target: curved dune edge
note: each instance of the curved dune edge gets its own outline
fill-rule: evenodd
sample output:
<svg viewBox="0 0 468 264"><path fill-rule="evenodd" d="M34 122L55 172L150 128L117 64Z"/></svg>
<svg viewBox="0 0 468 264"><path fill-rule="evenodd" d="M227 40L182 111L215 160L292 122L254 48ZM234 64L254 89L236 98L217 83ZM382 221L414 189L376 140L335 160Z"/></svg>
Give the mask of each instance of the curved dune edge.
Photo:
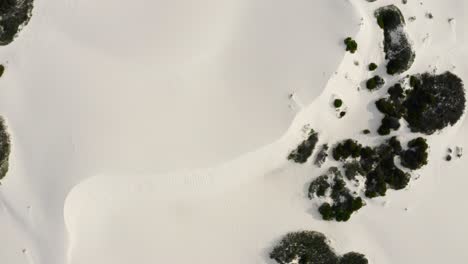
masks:
<svg viewBox="0 0 468 264"><path fill-rule="evenodd" d="M65 220L70 239L69 262L74 264L74 251L77 245L78 225L83 224L77 220L84 209L96 199L111 204L115 202L112 194L130 194L139 195L138 199L150 197L140 193L153 193L153 201L156 202L163 198L170 200L166 195L172 195L177 199L199 199L203 201L214 199L254 183L266 184L269 180L287 184L286 172L297 174L300 179L295 179L285 190L297 192L297 187L301 181L306 182L308 172L287 163L285 157L288 152L301 139L303 126L307 124L320 133L320 142L333 142L344 137L357 136L362 129L377 125L374 119L363 118L362 113L370 113L373 117L377 114L366 102L375 95L353 89L370 74L362 67L355 67L353 63L356 58L364 65L372 61L383 63L382 55L378 47L381 39L378 30L373 23L372 14L368 9L375 8L352 0L355 7L364 18L364 24L355 38L359 44L358 57L346 54L339 67L336 75L331 78L320 96L297 115L287 133L277 141L254 152L249 153L234 160L213 168L169 174L163 177L139 176L126 176L104 175L92 177L74 187L66 199L64 208ZM347 242L340 242L340 247L347 248L352 244L361 252L366 254L373 263L395 263L385 250L385 245L396 242L390 238L375 237L375 227L365 226L375 219L385 219L385 216L397 213L395 208L391 208L389 213L383 213L377 204L371 205L361 217L347 226L331 227L319 221L314 221L313 217L300 210L305 208L299 193L291 197L285 194L281 198L293 199L297 207L285 211L297 214L298 221L277 228L279 233L288 228L302 228L320 227L325 231L332 233L332 237L341 237ZM423 203L427 199L422 189L433 191L439 180L437 174L440 170L440 163L436 160L444 151L443 145L454 141L454 137L467 131L464 119L454 127L448 129L439 135L430 138L433 148L431 155L433 161L431 165L420 173L429 175L431 170L435 171L420 183L413 194L401 195L406 199L387 197L395 200L396 204L401 206L408 199L426 209ZM345 99L348 109L346 118L339 120L333 111L323 111L329 108L330 101L336 94ZM426 68L423 62L413 68L411 73ZM280 205L294 207L294 203L284 203ZM423 43L416 43L416 51L420 49ZM271 198L271 190L267 190L265 196ZM345 238L350 234L362 237ZM466 77L466 67L460 70ZM372 59L362 53L373 55ZM178 187L168 190L167 186ZM105 191L100 197L98 191ZM121 198L115 199L121 202L125 200ZM380 216L375 216L376 213L382 213ZM448 67L442 61L443 67ZM370 138L371 142L377 138ZM105 186L110 182L112 186ZM339 228L334 232L332 228ZM264 233L264 238L269 236ZM277 234L272 234L274 238Z"/></svg>

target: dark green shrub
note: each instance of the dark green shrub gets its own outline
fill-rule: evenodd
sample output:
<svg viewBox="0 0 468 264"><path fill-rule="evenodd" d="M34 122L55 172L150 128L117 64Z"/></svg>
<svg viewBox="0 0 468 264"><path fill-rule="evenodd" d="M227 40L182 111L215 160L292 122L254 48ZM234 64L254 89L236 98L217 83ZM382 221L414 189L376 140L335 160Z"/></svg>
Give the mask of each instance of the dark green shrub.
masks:
<svg viewBox="0 0 468 264"><path fill-rule="evenodd" d="M311 199L314 198L314 194L319 197L324 196L330 185L328 181L329 179L328 175L323 175L321 176L320 176L313 181L311 183L309 187L308 197Z"/></svg>
<svg viewBox="0 0 468 264"><path fill-rule="evenodd" d="M355 40L354 40L350 37L349 37L344 40L344 44L346 45L346 51L348 51L352 53L355 53L358 47L358 45Z"/></svg>
<svg viewBox="0 0 468 264"><path fill-rule="evenodd" d="M361 132L366 135L370 134L371 131L369 129L365 129Z"/></svg>
<svg viewBox="0 0 468 264"><path fill-rule="evenodd" d="M328 245L326 237L320 233L312 231L301 231L301 232L288 233L270 253L270 258L281 264L289 264L298 261L297 263L304 264L338 264L339 259L330 246Z"/></svg>
<svg viewBox="0 0 468 264"><path fill-rule="evenodd" d="M368 90L373 90L381 88L385 83L385 81L379 76L377 75L371 78L366 82L366 86Z"/></svg>
<svg viewBox="0 0 468 264"><path fill-rule="evenodd" d="M0 65L0 77L2 77L4 73L5 69L6 68L2 65Z"/></svg>
<svg viewBox="0 0 468 264"><path fill-rule="evenodd" d="M378 68L377 64L373 63L370 63L368 66L369 71L374 71Z"/></svg>
<svg viewBox="0 0 468 264"><path fill-rule="evenodd" d="M419 137L410 141L408 144L409 149L404 151L401 156L401 162L402 166L412 170L416 170L426 165L428 161L428 154L427 150L429 148L424 138Z"/></svg>
<svg viewBox="0 0 468 264"><path fill-rule="evenodd" d="M378 25L384 30L384 50L386 54L386 59L388 59L387 69L387 73L392 75L394 74L401 73L409 69L413 63L415 58L415 54L406 32L404 31L405 21L401 11L394 5L389 5L378 9L375 13Z"/></svg>
<svg viewBox="0 0 468 264"><path fill-rule="evenodd" d="M317 134L314 130L310 130L309 137L305 140L293 151L289 154L288 159L294 161L298 163L305 163L312 154L317 142L318 142L318 132Z"/></svg>
<svg viewBox="0 0 468 264"><path fill-rule="evenodd" d="M366 259L365 255L359 253L353 252L351 252L344 255L340 258L339 264L368 264L368 260Z"/></svg>
<svg viewBox="0 0 468 264"><path fill-rule="evenodd" d="M270 258L281 264L290 264L294 263L303 264L367 264L367 260L364 255L354 252L348 253L342 256L338 256L330 246L328 243L328 239L321 233L313 231L300 231L298 232L289 233L283 237L270 253Z"/></svg>
<svg viewBox="0 0 468 264"><path fill-rule="evenodd" d="M329 221L334 219L335 215L331 206L329 203L323 203L319 208L318 210L321 215L323 220Z"/></svg>
<svg viewBox="0 0 468 264"><path fill-rule="evenodd" d="M406 99L403 104L406 109L406 113L404 117L407 121L411 131L424 133L429 135L450 125L454 125L462 117L465 107L466 101L464 87L462 80L457 76L449 72L439 75L434 75L427 73L417 76L411 76L410 81L413 87L409 92Z"/></svg>
<svg viewBox="0 0 468 264"><path fill-rule="evenodd" d="M386 135L390 134L390 131L393 130L398 130L400 127L399 119L394 117L389 116L385 116L382 120L382 123L378 130L379 135Z"/></svg>
<svg viewBox="0 0 468 264"><path fill-rule="evenodd" d="M352 160L354 161L346 162L343 166L345 173L345 175L347 179L352 180L358 175L365 175L365 172L361 166L360 162L356 160Z"/></svg>
<svg viewBox="0 0 468 264"><path fill-rule="evenodd" d="M344 160L350 157L356 158L359 157L362 146L357 142L354 140L348 139L344 141L338 144L337 144L333 150L333 158L336 160Z"/></svg>
<svg viewBox="0 0 468 264"><path fill-rule="evenodd" d="M334 103L334 107L337 108L341 107L343 103L344 102L340 99L335 99L333 105Z"/></svg>
<svg viewBox="0 0 468 264"><path fill-rule="evenodd" d="M0 28L2 29L0 32L0 45L6 45L12 42L14 38L21 29L21 28L27 24L31 16L33 5L33 0L2 0L0 3Z"/></svg>
<svg viewBox="0 0 468 264"><path fill-rule="evenodd" d="M377 167L376 169L367 174L366 181L366 188L365 195L370 198L373 198L379 196L385 196L387 189L387 185L385 181L385 177L384 172L383 172L381 167Z"/></svg>
<svg viewBox="0 0 468 264"><path fill-rule="evenodd" d="M388 93L390 95L390 99L393 101L397 101L404 98L405 97L403 88L402 88L401 84L398 83L393 86L389 88Z"/></svg>
<svg viewBox="0 0 468 264"><path fill-rule="evenodd" d="M387 99L382 98L378 100L375 103L378 110L385 115L397 118L401 118L403 113L402 106L395 103Z"/></svg>
<svg viewBox="0 0 468 264"><path fill-rule="evenodd" d="M341 112L340 113L340 118L344 117L346 114L347 113L343 111Z"/></svg>

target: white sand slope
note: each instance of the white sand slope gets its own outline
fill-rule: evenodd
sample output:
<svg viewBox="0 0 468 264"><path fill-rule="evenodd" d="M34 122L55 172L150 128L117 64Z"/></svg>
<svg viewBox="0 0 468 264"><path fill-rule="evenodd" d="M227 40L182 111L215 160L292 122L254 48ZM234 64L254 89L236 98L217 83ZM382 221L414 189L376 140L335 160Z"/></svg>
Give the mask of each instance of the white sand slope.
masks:
<svg viewBox="0 0 468 264"><path fill-rule="evenodd" d="M383 65L382 34L373 17L374 8L395 1L295 1L291 3L276 1L205 1L195 6L191 1L142 3L130 8L109 8L111 1L73 1L36 4L35 16L18 40L3 50L9 61L0 110L7 117L14 139L12 169L1 188L0 234L14 237L0 252L0 260L7 259L11 263L81 264L172 263L273 263L266 257L271 246L284 232L311 228L329 235L339 253L353 250L365 253L373 264L462 262L468 258L464 245L468 244L468 216L463 192L468 181L464 175L465 157L448 163L442 160L447 147L461 146L468 150L466 119L430 139L430 164L421 171L408 190L388 193L386 197L373 200L347 223L324 222L304 195L307 184L327 168L319 169L310 164L298 165L289 163L284 157L304 136L303 127L307 125L319 131L321 143L352 137L371 143L379 141L377 136L365 137L359 134L365 128L376 129L381 116L373 105L373 100L384 93L384 89L371 94L357 89L371 75L365 68L370 61ZM468 79L465 7L462 0L417 2L409 0L409 4L400 6L406 17L417 16L407 27L416 49L416 61L409 74L436 68L440 71L452 70L464 79ZM360 45L357 53L344 55L341 39L352 34ZM349 113L339 120L330 104L335 96L343 99ZM135 43L127 35L136 28L140 39ZM390 84L398 79L384 75L384 66L378 70ZM399 133L404 141L411 138L403 128ZM425 12L433 12L434 20L424 18Z"/></svg>

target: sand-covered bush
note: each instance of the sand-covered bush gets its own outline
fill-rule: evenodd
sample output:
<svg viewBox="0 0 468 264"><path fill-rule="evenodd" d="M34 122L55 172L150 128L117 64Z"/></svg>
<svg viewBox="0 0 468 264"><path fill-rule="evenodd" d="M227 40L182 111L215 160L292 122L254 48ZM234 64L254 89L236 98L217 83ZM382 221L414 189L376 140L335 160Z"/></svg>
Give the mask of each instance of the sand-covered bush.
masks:
<svg viewBox="0 0 468 264"><path fill-rule="evenodd" d="M10 139L4 119L0 116L0 180L5 177L8 171L9 167L9 154L10 156L11 146Z"/></svg>
<svg viewBox="0 0 468 264"><path fill-rule="evenodd" d="M12 42L15 37L21 28L28 23L31 16L33 5L33 0L0 0L0 45L6 45Z"/></svg>
<svg viewBox="0 0 468 264"><path fill-rule="evenodd" d="M318 133L317 133L313 130L311 130L307 139L302 142L298 147L289 154L288 159L294 161L298 163L305 163L312 154L318 141Z"/></svg>
<svg viewBox="0 0 468 264"><path fill-rule="evenodd" d="M394 5L388 5L380 8L376 10L375 15L378 25L384 30L384 48L385 56L388 61L387 68L387 73L391 75L406 72L412 65L415 58L415 53L405 30L405 19L398 7Z"/></svg>
<svg viewBox="0 0 468 264"><path fill-rule="evenodd" d="M328 148L329 150L328 144L323 144L321 147L321 148L317 154L314 164L319 167L321 167L323 163L325 163L328 157Z"/></svg>
<svg viewBox="0 0 468 264"><path fill-rule="evenodd" d="M420 132L429 135L450 125L454 125L461 117L465 109L466 101L464 87L462 80L454 74L449 72L442 73L444 74L437 75L426 73L419 75L411 76L410 81L412 88L409 92L403 104L406 109L406 115L404 116L410 128L414 132Z"/></svg>
<svg viewBox="0 0 468 264"><path fill-rule="evenodd" d="M270 258L281 264L291 264L295 263L302 264L367 264L368 262L364 255L355 252L351 252L341 256L337 255L330 245L328 240L324 234L313 231L300 231L286 234L274 248L270 253Z"/></svg>

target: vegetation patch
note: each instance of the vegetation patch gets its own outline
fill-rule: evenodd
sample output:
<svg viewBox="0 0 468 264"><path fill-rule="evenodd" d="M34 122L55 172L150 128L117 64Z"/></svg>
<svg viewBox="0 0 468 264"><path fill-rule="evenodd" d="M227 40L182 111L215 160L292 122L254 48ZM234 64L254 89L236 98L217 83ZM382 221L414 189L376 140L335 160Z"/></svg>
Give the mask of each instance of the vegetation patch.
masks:
<svg viewBox="0 0 468 264"><path fill-rule="evenodd" d="M427 165L428 161L428 150L429 146L424 138L419 137L408 142L408 150L404 151L401 157L401 162L402 166L410 169L415 170Z"/></svg>
<svg viewBox="0 0 468 264"><path fill-rule="evenodd" d="M341 107L343 105L343 101L340 99L335 99L333 103L334 107L337 108Z"/></svg>
<svg viewBox="0 0 468 264"><path fill-rule="evenodd" d="M3 118L1 116L0 118L0 180L4 178L8 171L9 167L9 157L11 150L11 146L10 139L9 135L7 131L7 127Z"/></svg>
<svg viewBox="0 0 468 264"><path fill-rule="evenodd" d="M387 73L391 75L406 72L412 65L415 58L415 53L405 30L405 20L399 8L394 5L391 5L383 7L376 10L375 15L378 25L384 30L384 48L385 56L388 61L387 68Z"/></svg>
<svg viewBox="0 0 468 264"><path fill-rule="evenodd" d="M325 163L328 157L328 148L329 150L328 144L323 144L319 152L318 152L314 163L315 163L316 166L321 167L323 163Z"/></svg>
<svg viewBox="0 0 468 264"><path fill-rule="evenodd" d="M399 190L403 189L409 184L411 177L410 173L402 170L395 163L396 158L400 157L402 165L410 170L417 170L427 164L428 152L428 146L425 139L421 138L417 138L410 141L404 150L399 140L395 137L392 137L381 144L373 147L360 145L356 140L349 139L337 144L332 151L334 160L341 161L345 178L338 167L331 167L327 173L317 178L310 183L308 191L308 195L309 199L318 199L321 203L318 208L318 210L324 220L328 220L345 221L349 220L352 214L362 208L364 204L363 197L372 198L380 196L385 196L388 189ZM363 183L362 192L358 191L352 191L349 186L359 187L361 178Z"/></svg>
<svg viewBox="0 0 468 264"><path fill-rule="evenodd" d="M0 45L6 45L12 42L17 34L21 29L24 26L28 23L32 14L33 4L33 0L2 0L0 3Z"/></svg>
<svg viewBox="0 0 468 264"><path fill-rule="evenodd" d="M377 75L369 79L366 83L366 85L367 89L372 91L373 90L381 88L385 83L384 79Z"/></svg>
<svg viewBox="0 0 468 264"><path fill-rule="evenodd" d="M352 213L358 210L363 206L363 202L360 197L356 197L351 193L350 189L346 187L346 184L341 173L337 167L331 167L327 173L327 174L321 176L312 181L309 187L308 198L313 199L319 197L326 197L333 202L323 202L318 209L324 220L346 221L350 219Z"/></svg>
<svg viewBox="0 0 468 264"><path fill-rule="evenodd" d="M289 154L288 159L291 160L295 161L297 163L305 163L312 154L318 141L318 133L317 133L313 130L312 129L309 133L308 138L301 143L298 147Z"/></svg>
<svg viewBox="0 0 468 264"><path fill-rule="evenodd" d="M403 104L406 110L405 118L412 132L420 132L429 135L450 125L454 125L461 117L465 109L466 101L464 87L462 80L457 76L450 72L446 72L439 75L435 75L427 73L410 77L410 85L412 89L408 91L407 96Z"/></svg>
<svg viewBox="0 0 468 264"><path fill-rule="evenodd" d="M368 261L364 255L359 253L353 252L348 253L342 256L337 255L330 245L328 240L324 234L313 231L300 231L286 234L274 248L270 253L270 258L281 264L290 264L294 263L305 264L368 264Z"/></svg>
<svg viewBox="0 0 468 264"><path fill-rule="evenodd" d="M346 51L348 51L352 53L355 53L357 51L358 45L356 41L350 37L349 37L344 40L344 44L346 45Z"/></svg>
<svg viewBox="0 0 468 264"><path fill-rule="evenodd" d="M369 71L374 71L378 68L377 64L373 63L370 63L368 66Z"/></svg>

